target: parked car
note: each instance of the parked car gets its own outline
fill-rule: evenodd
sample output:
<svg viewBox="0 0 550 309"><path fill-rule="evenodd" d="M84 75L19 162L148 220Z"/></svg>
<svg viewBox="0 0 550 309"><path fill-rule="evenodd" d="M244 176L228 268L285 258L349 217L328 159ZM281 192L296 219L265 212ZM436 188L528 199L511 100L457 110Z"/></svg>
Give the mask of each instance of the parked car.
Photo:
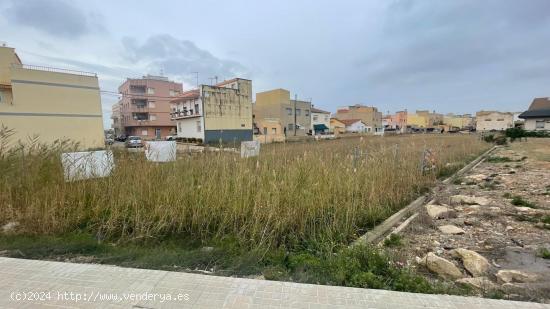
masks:
<svg viewBox="0 0 550 309"><path fill-rule="evenodd" d="M169 135L164 138L168 141L171 141L176 140L177 136L178 135Z"/></svg>
<svg viewBox="0 0 550 309"><path fill-rule="evenodd" d="M116 137L115 136L115 140L121 142L125 142L127 139L128 138L124 135L120 135Z"/></svg>
<svg viewBox="0 0 550 309"><path fill-rule="evenodd" d="M106 138L105 141L106 145L113 145L114 143L114 139L112 138Z"/></svg>
<svg viewBox="0 0 550 309"><path fill-rule="evenodd" d="M139 147L143 147L144 145L142 140L141 137L135 136L129 136L126 141L126 147L128 148Z"/></svg>

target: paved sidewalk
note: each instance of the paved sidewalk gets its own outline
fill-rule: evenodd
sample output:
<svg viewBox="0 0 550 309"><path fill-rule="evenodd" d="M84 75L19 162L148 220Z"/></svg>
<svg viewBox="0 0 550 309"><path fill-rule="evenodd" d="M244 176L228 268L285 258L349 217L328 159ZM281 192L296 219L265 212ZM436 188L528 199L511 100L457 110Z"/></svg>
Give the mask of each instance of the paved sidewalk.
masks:
<svg viewBox="0 0 550 309"><path fill-rule="evenodd" d="M326 286L224 277L211 276L196 274L127 268L90 264L79 264L6 258L0 258L0 308L42 308L46 307L61 308L75 307L82 308L401 308L458 308L463 309L486 308L504 309L511 308L550 308L550 305L454 296L417 294L379 290Z"/></svg>

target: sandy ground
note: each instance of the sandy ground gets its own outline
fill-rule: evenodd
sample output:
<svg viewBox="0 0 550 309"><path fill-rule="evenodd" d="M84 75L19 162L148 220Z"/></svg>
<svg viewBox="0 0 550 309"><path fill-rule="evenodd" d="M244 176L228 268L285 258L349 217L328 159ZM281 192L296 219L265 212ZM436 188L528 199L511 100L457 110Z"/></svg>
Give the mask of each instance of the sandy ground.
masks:
<svg viewBox="0 0 550 309"><path fill-rule="evenodd" d="M421 212L402 234L405 250L399 249L405 262L416 265L420 271L425 271L428 276L437 277L423 265L422 257L431 252L451 262L459 268L465 278L473 277L472 273L465 269L463 259L453 256L453 249L462 248L477 252L491 264L483 277L489 280L490 290L497 290L504 298L535 301L550 303L550 256L542 257L544 248L550 251L550 212L550 139L531 139L497 149L491 156L492 160L486 160L461 178L455 180L449 185L438 187L431 203L445 207L451 210L438 218L430 216L424 207ZM510 282L504 282L497 276L498 271L518 270L530 278L515 278ZM447 234L438 229L445 225L459 227L458 234ZM473 201L461 201L457 195L474 197ZM480 287L480 294L487 293L488 288ZM526 205L517 205L519 200L529 203Z"/></svg>

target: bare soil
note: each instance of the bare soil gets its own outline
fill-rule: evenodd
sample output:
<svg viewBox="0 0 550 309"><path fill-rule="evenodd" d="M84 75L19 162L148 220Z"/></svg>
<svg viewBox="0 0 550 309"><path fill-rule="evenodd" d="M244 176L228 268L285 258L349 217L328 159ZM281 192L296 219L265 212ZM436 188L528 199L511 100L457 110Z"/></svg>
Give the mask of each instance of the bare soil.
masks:
<svg viewBox="0 0 550 309"><path fill-rule="evenodd" d="M550 303L550 257L543 258L543 250L550 250L550 180L550 139L531 139L499 148L486 160L471 170L467 174L448 185L441 185L435 191L432 204L445 205L454 211L443 219L432 219L423 208L417 217L402 234L404 247L398 248L405 262L414 265L416 260L431 252L452 262L461 269L466 277L471 277L458 260L450 255L450 251L459 247L475 251L485 257L491 264L487 277L495 283L500 296L508 299L536 301ZM538 276L535 282L515 282L503 285L497 282L496 273L500 270L517 270ZM450 202L453 195L463 195L489 199L489 203L485 205ZM453 225L463 229L465 233L457 235L444 234L438 230L438 226ZM425 270L427 276L436 277L419 265L419 271ZM488 296L485 291L480 291L480 295Z"/></svg>

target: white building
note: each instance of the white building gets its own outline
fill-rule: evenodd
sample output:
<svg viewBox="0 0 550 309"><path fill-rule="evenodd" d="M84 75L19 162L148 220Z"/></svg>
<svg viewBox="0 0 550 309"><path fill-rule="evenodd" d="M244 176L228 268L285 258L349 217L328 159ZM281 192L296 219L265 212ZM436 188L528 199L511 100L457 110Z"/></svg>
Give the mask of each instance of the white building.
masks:
<svg viewBox="0 0 550 309"><path fill-rule="evenodd" d="M346 132L355 133L360 133L371 132L372 128L365 125L362 120L358 119L348 119L344 120L339 120L346 125Z"/></svg>
<svg viewBox="0 0 550 309"><path fill-rule="evenodd" d="M528 110L522 113L519 117L525 120L524 129L528 131L550 131L550 98L535 98L531 104Z"/></svg>
<svg viewBox="0 0 550 309"><path fill-rule="evenodd" d="M323 134L328 132L330 128L330 112L329 112L312 107L311 110L311 131L313 135Z"/></svg>
<svg viewBox="0 0 550 309"><path fill-rule="evenodd" d="M487 111L481 111L476 113L476 131L502 131L514 127L514 117L513 113L509 112Z"/></svg>
<svg viewBox="0 0 550 309"><path fill-rule="evenodd" d="M171 117L176 124L178 138L187 139L192 141L208 143L247 141L253 140L252 107L252 86L250 80L236 78L213 85L202 85L197 89L185 92L171 102Z"/></svg>

